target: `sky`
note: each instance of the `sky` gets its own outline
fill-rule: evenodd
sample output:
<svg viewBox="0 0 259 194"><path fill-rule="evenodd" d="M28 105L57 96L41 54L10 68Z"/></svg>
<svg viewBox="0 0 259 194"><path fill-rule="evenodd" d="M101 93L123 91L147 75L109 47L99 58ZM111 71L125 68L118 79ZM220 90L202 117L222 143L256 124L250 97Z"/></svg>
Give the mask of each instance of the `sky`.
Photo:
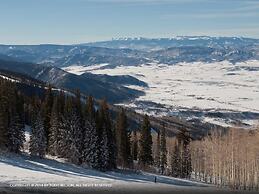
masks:
<svg viewBox="0 0 259 194"><path fill-rule="evenodd" d="M259 38L259 0L0 0L0 44L33 44L48 43L67 44L82 43L98 41L124 37L145 37L149 38L170 37L192 35L227 36L237 36Z"/></svg>

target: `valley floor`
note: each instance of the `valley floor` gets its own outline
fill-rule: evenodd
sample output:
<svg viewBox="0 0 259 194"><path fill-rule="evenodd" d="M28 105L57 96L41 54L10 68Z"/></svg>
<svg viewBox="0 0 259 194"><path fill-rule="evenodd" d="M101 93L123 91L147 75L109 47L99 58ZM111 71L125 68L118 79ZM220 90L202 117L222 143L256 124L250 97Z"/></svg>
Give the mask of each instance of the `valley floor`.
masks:
<svg viewBox="0 0 259 194"><path fill-rule="evenodd" d="M202 193L233 193L228 190L223 190L207 184L164 176L147 173L136 173L123 171L101 172L69 164L53 159L33 159L27 155L0 154L0 193L90 193L154 193ZM155 175L157 178L157 183L154 183ZM245 193L243 192L234 192L237 193Z"/></svg>

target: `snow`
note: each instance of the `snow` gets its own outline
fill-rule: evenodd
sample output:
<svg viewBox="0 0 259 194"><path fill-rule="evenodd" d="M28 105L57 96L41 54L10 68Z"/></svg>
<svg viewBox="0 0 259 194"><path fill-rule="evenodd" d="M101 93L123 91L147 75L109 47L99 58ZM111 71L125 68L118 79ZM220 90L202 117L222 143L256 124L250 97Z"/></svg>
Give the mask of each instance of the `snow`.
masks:
<svg viewBox="0 0 259 194"><path fill-rule="evenodd" d="M218 109L244 111L248 111L259 112L259 89L258 85L259 81L259 71L249 71L245 68L259 68L259 61L254 61L242 62L235 65L226 61L221 62L209 63L196 62L194 63L181 63L171 66L164 64L154 64L135 66L121 66L114 69L102 69L90 71L97 74L122 75L131 75L149 84L149 89L145 89L146 95L139 98L138 100L150 101L167 105L172 105L182 107L206 109Z"/></svg>
<svg viewBox="0 0 259 194"><path fill-rule="evenodd" d="M259 113L259 61L253 60L233 64L227 61L207 63L203 62L185 63L178 63L174 65L160 64L154 63L148 64L144 64L137 66L119 66L113 69L103 66L96 66L84 67L84 69L68 67L66 70L73 73L88 71L95 74L122 75L130 75L148 84L150 88L145 88L133 86L128 86L126 87L144 91L145 95L141 96L133 102L129 102L126 106L131 107L136 107L135 102L145 101L149 101L164 105L169 108L178 108L200 110L215 110L223 112L232 111L239 112L246 111ZM214 123L224 125L224 122L220 121L210 120ZM250 120L249 123L255 122Z"/></svg>
<svg viewBox="0 0 259 194"><path fill-rule="evenodd" d="M8 77L3 75L0 75L0 77L9 81L14 82L19 82L19 81Z"/></svg>
<svg viewBox="0 0 259 194"><path fill-rule="evenodd" d="M137 187L140 188L148 188L153 186L160 189L165 188L172 188L185 189L189 187L192 189L217 189L206 184L193 181L180 179L149 173L135 173L127 171L122 171L120 170L108 172L101 172L69 164L61 160L58 161L52 158L48 159L44 159L32 158L26 154L22 155L6 154L0 152L0 186L29 186L46 184L50 186L59 186L64 187L74 185L78 185L88 187L99 187L128 188L128 189ZM157 184L154 184L154 177L157 176Z"/></svg>
<svg viewBox="0 0 259 194"><path fill-rule="evenodd" d="M96 187L99 189L100 187L120 189L124 189L126 188L131 189L132 187L140 189L143 188L149 188L154 186L154 177L157 176L157 184L155 184L155 188L177 188L181 189L190 187L196 189L215 189L207 184L186 180L143 172L126 171L119 170L107 172L102 172L86 168L82 166L78 166L68 163L64 159L47 155L45 159L30 157L27 150L22 154L18 155L12 153L0 152L0 187L26 187L46 185L49 187L72 187L76 186L85 187ZM25 129L26 133L26 142L25 144L29 142L29 136L31 132L31 127L26 125Z"/></svg>
<svg viewBox="0 0 259 194"><path fill-rule="evenodd" d="M62 68L63 70L68 72L71 73L78 75L80 75L88 71L93 71L95 70L106 66L110 64L107 63L103 63L103 64L92 65L90 66L74 65Z"/></svg>

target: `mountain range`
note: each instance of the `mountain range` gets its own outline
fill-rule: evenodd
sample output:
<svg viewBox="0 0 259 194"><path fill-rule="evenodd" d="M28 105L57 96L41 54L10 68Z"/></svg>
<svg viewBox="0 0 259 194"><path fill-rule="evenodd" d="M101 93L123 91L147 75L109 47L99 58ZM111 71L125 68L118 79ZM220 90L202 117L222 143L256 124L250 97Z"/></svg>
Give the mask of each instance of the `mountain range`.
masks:
<svg viewBox="0 0 259 194"><path fill-rule="evenodd" d="M157 63L164 63L172 65L179 62L191 62L200 61L207 62L228 60L234 63L254 59L259 59L259 39L228 37L211 37L203 36L201 37L187 37L165 38L156 39L136 38L119 39L108 41L74 45L50 45L46 44L40 45L0 45L0 53L20 61L37 63L38 64L52 65L58 67L65 67L73 65L78 65L87 66L97 64L108 63L111 68L122 65L125 66L136 66L136 65L156 62Z"/></svg>
<svg viewBox="0 0 259 194"><path fill-rule="evenodd" d="M125 87L124 85L130 84L142 86L146 86L146 83L142 82L131 76L119 76L97 75L94 76L89 73L87 73L80 75L75 75L67 72L59 68L52 66L48 66L37 64L25 62L19 62L9 59L9 61L0 58L0 69L9 71L19 73L30 76L35 79L49 83L57 87L72 90L80 89L84 93L87 95L93 95L99 99L105 98L111 102L119 102L127 100L138 97L139 95L143 95L143 92ZM7 57L4 58L7 59Z"/></svg>
<svg viewBox="0 0 259 194"><path fill-rule="evenodd" d="M187 94L179 85L192 80L177 79L170 81L171 76L167 77L162 72L167 72L178 69L186 72L191 64L195 64L199 68L204 69L205 76L207 71L207 64L213 64L214 69L221 73L225 81L219 80L214 81L212 80L205 81L202 77L192 83L195 87L201 85L212 88L212 84L222 92L222 84L227 86L231 84L226 76L233 76L239 82L238 75L241 79L244 71L248 77L252 72L256 73L258 70L256 63L259 59L259 40L250 38L234 37L185 36L178 36L180 37L151 39L145 38L123 38L107 41L68 45L41 44L39 45L0 45L0 69L27 75L37 80L49 83L56 87L71 90L80 89L83 93L87 95L91 94L98 99L106 98L110 103L127 103L134 102L133 107L150 112L156 112L156 114L167 112L171 115L172 114L165 106L163 96L169 96L169 100L178 93L180 98L177 101L181 102L181 98L195 98L197 102L207 99L196 94ZM212 96L205 102L211 105L219 106L233 105L232 101L228 103L228 99L222 99L217 101L211 93ZM250 97L242 97L233 100L234 104L237 99L244 101L241 104L247 105L248 101L252 102L257 94L257 90L255 86ZM194 121L198 115L192 113L192 108L189 107L177 113L184 115L184 118L189 118L191 113L194 116L189 120ZM159 92L152 98L157 101L143 101L140 97L145 96L151 99L152 94L146 95L147 90L155 92ZM245 79L239 85L234 88L241 87L239 90L247 89ZM211 111L221 114L223 110L211 109L204 114L209 115ZM167 89L164 93L157 89L162 86ZM246 114L239 113L243 115L250 115L250 110L245 108ZM198 109L199 114L202 115L204 110ZM256 113L252 113L254 119L258 117ZM254 61L251 65L245 63L248 61ZM78 69L80 73L75 73L74 68ZM157 105L150 108L149 103ZM181 88L174 88L176 83ZM250 80L252 85L256 80ZM172 105L170 111L176 108ZM211 76L216 75L211 71ZM160 84L164 81L167 85ZM244 116L244 121L249 116ZM224 68L220 71L220 65ZM129 68L135 67L134 71ZM191 79L196 79L197 77L191 77ZM189 93L194 91L188 89ZM233 114L226 114L231 116L232 119ZM187 65L181 68L182 64ZM151 72L141 72L147 70ZM221 115L216 119L221 119ZM149 78L152 74L153 78Z"/></svg>

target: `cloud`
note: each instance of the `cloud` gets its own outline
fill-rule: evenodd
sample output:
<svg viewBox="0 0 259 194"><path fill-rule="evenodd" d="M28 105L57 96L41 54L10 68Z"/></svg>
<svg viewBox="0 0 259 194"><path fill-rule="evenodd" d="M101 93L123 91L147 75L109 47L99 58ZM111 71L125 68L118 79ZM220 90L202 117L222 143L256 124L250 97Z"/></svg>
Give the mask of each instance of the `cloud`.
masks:
<svg viewBox="0 0 259 194"><path fill-rule="evenodd" d="M216 10L193 10L193 12L189 13L182 13L176 12L172 14L165 14L160 17L163 19L172 19L176 17L188 18L197 19L206 19L225 18L238 18L251 17L255 17L259 16L259 1L258 1L249 0L245 2L243 1L238 7L224 8L224 7L221 9L217 8Z"/></svg>

